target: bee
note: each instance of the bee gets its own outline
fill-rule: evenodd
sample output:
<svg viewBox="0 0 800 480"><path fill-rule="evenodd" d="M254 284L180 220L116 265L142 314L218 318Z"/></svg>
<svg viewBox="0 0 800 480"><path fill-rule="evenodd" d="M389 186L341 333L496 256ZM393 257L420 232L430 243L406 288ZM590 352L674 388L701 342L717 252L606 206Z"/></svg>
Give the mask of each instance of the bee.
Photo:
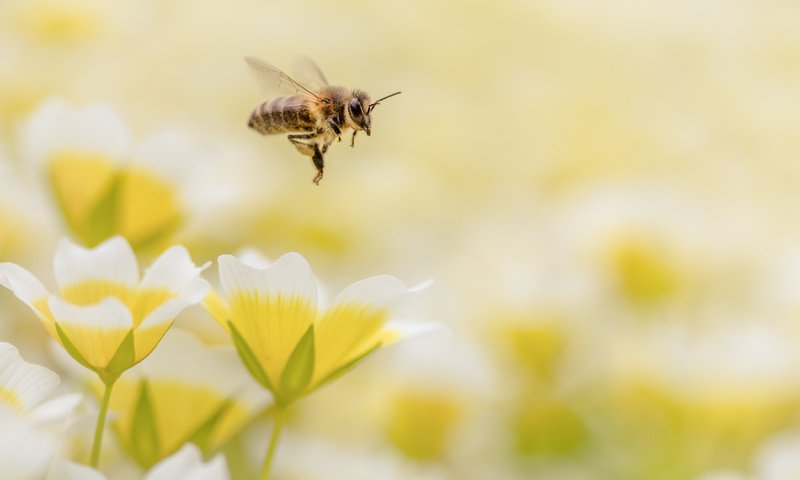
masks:
<svg viewBox="0 0 800 480"><path fill-rule="evenodd" d="M353 148L356 134L361 130L371 135L371 112L381 101L401 93L396 92L371 103L369 94L359 89L349 90L343 87L330 85L318 66L311 59L301 58L301 71L309 78L305 85L268 63L255 57L245 57L246 62L259 80L273 91L288 95L278 96L262 103L254 109L249 118L248 126L257 132L266 135L289 133L288 139L303 156L310 156L317 171L312 183L318 185L323 176L324 166L324 155L334 140L341 141L342 134L349 129L353 130L351 142Z"/></svg>

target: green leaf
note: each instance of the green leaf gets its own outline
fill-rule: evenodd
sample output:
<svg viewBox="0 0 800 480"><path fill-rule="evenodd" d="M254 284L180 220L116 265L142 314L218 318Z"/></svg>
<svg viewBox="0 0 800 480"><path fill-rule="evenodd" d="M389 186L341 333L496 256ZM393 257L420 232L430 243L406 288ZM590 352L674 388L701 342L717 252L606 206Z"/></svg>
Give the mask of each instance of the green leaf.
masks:
<svg viewBox="0 0 800 480"><path fill-rule="evenodd" d="M298 342L289 358L281 376L280 382L281 390L281 400L286 403L290 403L294 399L301 394L308 385L312 378L315 360L315 343L314 326L312 323Z"/></svg>
<svg viewBox="0 0 800 480"><path fill-rule="evenodd" d="M88 363L69 338L57 322L55 324L56 331L63 346L69 355L75 359L80 364L90 370L100 373L95 367Z"/></svg>
<svg viewBox="0 0 800 480"><path fill-rule="evenodd" d="M376 350L382 345L382 342L378 342L372 347L348 362L340 366L314 386L314 390L337 379L346 373L358 363L359 363Z"/></svg>
<svg viewBox="0 0 800 480"><path fill-rule="evenodd" d="M181 445L188 442L195 443L203 452L209 452L213 446L211 443L211 437L220 420L225 416L234 404L232 400L226 400L207 418L192 432L191 432L183 442L180 442Z"/></svg>
<svg viewBox="0 0 800 480"><path fill-rule="evenodd" d="M90 237L90 245L94 245L98 244L114 234L117 233L119 196L120 188L122 181L122 174L116 173L107 190L94 206L88 218L88 234Z"/></svg>
<svg viewBox="0 0 800 480"><path fill-rule="evenodd" d="M160 441L156 425L156 416L150 396L149 388L147 380L143 380L140 385L139 396L134 408L130 441L129 443L133 458L143 467L147 469L160 460Z"/></svg>
<svg viewBox="0 0 800 480"><path fill-rule="evenodd" d="M134 336L134 332L132 328L124 338L105 370L112 378L117 378L126 370L132 367L135 363Z"/></svg>
<svg viewBox="0 0 800 480"><path fill-rule="evenodd" d="M257 358L243 337L230 320L228 323L233 341L240 358L251 375L255 380L267 389L275 394L275 390L272 385L267 375L262 368Z"/></svg>

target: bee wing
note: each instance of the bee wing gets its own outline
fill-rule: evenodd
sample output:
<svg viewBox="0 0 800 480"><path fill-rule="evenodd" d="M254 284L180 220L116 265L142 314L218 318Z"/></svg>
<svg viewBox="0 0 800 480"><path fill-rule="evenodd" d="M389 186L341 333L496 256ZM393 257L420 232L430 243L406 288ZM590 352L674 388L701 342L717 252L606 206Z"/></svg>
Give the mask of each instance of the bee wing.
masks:
<svg viewBox="0 0 800 480"><path fill-rule="evenodd" d="M248 56L244 58L259 83L267 88L268 92L289 93L298 94L311 97L321 102L321 100L313 91L303 85L276 67L260 59Z"/></svg>
<svg viewBox="0 0 800 480"><path fill-rule="evenodd" d="M294 60L293 70L294 76L304 84L317 90L319 90L330 85L319 67L311 58L304 56L297 56Z"/></svg>

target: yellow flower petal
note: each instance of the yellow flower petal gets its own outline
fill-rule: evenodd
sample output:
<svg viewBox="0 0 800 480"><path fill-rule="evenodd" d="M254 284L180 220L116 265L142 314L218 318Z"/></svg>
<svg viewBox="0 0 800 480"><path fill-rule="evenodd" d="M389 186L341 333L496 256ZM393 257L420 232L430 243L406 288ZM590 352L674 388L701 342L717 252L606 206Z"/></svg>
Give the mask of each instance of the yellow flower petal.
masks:
<svg viewBox="0 0 800 480"><path fill-rule="evenodd" d="M232 321L255 354L265 372L274 383L278 380L295 346L314 319L316 311L307 299L298 296L286 297L281 295L265 296L253 291L236 294L229 299Z"/></svg>
<svg viewBox="0 0 800 480"><path fill-rule="evenodd" d="M140 169L128 169L121 172L120 183L118 221L119 232L127 238L138 248L152 247L160 241L165 239L178 228L183 218L182 212L183 208L174 187L147 171Z"/></svg>
<svg viewBox="0 0 800 480"><path fill-rule="evenodd" d="M49 175L55 197L59 204L69 225L83 240L88 240L91 236L90 216L100 200L106 196L113 183L116 167L112 159L104 153L85 151L63 150L51 155L49 163Z"/></svg>
<svg viewBox="0 0 800 480"><path fill-rule="evenodd" d="M316 353L314 370L311 386L323 380L338 368L374 347L381 339L382 328L389 318L389 310L365 304L347 302L341 303L327 311L315 329Z"/></svg>
<svg viewBox="0 0 800 480"><path fill-rule="evenodd" d="M133 307L136 301L137 293L134 289L129 286L104 280L87 280L79 283L74 283L60 290L60 296L65 300L75 305L85 306L95 304L108 297L115 297L129 308Z"/></svg>
<svg viewBox="0 0 800 480"><path fill-rule="evenodd" d="M225 292L232 322L253 351L266 374L274 384L278 381L289 357L297 343L316 317L316 285L309 266L303 257L297 254L286 254L266 269L254 268L229 255L219 257L219 266L221 282Z"/></svg>
<svg viewBox="0 0 800 480"><path fill-rule="evenodd" d="M48 304L62 330L89 365L98 370L102 370L106 368L122 342L124 338L133 327L133 322L127 308L115 298L109 298L95 305L83 306L77 306L67 303L56 297L50 297Z"/></svg>
<svg viewBox="0 0 800 480"><path fill-rule="evenodd" d="M134 342L135 362L137 363L145 358L156 348L163 337L172 325L172 321L145 328L136 328L134 331Z"/></svg>
<svg viewBox="0 0 800 480"><path fill-rule="evenodd" d="M231 314L230 310L225 302L216 292L212 290L206 296L203 301L203 305L215 321L227 331L229 330L228 322L231 318Z"/></svg>
<svg viewBox="0 0 800 480"><path fill-rule="evenodd" d="M386 274L359 281L346 288L337 296L333 306L325 314L315 327L316 356L312 386L325 379L338 368L368 351L381 341L387 339L383 332L383 327L389 319L389 306L408 293L408 288L399 280Z"/></svg>

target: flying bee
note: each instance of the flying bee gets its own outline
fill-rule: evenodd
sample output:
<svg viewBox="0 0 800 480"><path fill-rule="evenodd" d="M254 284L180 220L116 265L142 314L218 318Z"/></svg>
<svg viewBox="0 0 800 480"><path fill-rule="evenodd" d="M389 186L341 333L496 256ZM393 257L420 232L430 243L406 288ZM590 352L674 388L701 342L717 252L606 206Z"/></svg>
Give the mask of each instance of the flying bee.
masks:
<svg viewBox="0 0 800 480"><path fill-rule="evenodd" d="M278 96L260 104L250 115L248 126L259 133L266 135L289 133L288 139L302 155L311 157L317 173L312 182L318 185L323 176L324 166L324 154L335 139L341 141L342 132L352 129L351 147L353 147L356 134L361 130L371 135L371 112L380 102L402 92L395 92L372 103L367 92L356 89L351 91L343 87L330 85L321 70L309 59L303 59L302 70L309 79L306 86L267 62L253 57L245 57L246 62L255 74L271 90L289 95Z"/></svg>

